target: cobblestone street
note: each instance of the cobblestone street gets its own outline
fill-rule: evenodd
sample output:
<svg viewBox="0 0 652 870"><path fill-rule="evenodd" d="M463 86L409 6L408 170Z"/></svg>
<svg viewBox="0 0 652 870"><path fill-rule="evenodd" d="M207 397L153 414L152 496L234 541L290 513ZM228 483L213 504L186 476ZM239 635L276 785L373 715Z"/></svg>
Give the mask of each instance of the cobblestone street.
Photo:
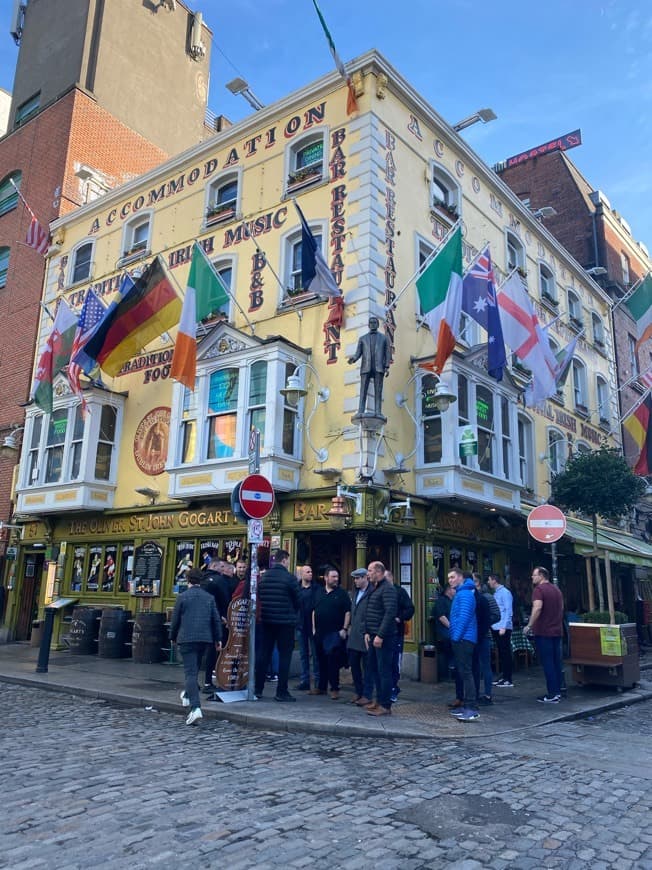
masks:
<svg viewBox="0 0 652 870"><path fill-rule="evenodd" d="M180 715L114 707L107 703L0 683L3 733L3 795L1 867L22 868L226 867L230 870L253 867L382 868L585 868L651 868L652 860L650 738L652 734L651 701L578 722L559 724L504 735L490 746L479 739L462 742L325 738L316 735L267 733L209 719L189 729Z"/></svg>

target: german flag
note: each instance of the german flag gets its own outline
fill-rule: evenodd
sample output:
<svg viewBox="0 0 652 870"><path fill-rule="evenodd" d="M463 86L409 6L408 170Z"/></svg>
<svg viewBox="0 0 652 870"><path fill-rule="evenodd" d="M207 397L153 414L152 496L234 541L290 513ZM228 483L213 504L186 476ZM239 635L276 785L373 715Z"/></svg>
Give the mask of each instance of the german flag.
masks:
<svg viewBox="0 0 652 870"><path fill-rule="evenodd" d="M624 421L624 427L634 441L639 452L638 458L633 470L636 475L645 476L652 474L652 433L650 424L652 420L652 394L648 393L644 401Z"/></svg>
<svg viewBox="0 0 652 870"><path fill-rule="evenodd" d="M111 304L83 349L89 357L96 360L101 369L111 376L117 375L124 363L135 355L140 350L179 322L181 310L181 301L168 278L161 259L158 255L135 282L128 278L123 281L119 298Z"/></svg>

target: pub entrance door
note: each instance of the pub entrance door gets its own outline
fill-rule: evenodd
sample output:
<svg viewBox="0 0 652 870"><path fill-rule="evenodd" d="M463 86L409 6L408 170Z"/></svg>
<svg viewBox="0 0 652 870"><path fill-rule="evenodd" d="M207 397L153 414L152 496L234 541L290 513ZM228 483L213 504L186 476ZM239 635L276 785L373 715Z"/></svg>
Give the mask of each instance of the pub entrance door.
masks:
<svg viewBox="0 0 652 870"><path fill-rule="evenodd" d="M44 561L44 553L27 553L23 568L23 576L20 583L20 591L21 591L16 620L15 637L17 641L29 640L31 634L32 624L37 619L40 587Z"/></svg>

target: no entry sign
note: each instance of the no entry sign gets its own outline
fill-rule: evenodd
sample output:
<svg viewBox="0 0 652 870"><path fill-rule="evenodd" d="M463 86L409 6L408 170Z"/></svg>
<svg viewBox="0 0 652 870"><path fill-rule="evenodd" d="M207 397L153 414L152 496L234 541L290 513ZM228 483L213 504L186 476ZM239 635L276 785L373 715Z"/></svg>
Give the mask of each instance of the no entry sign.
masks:
<svg viewBox="0 0 652 870"><path fill-rule="evenodd" d="M239 495L240 504L246 515L252 519L262 519L270 514L274 506L274 491L271 482L261 474L251 474L244 479L240 488Z"/></svg>
<svg viewBox="0 0 652 870"><path fill-rule="evenodd" d="M554 506L545 504L537 507L532 510L528 516L527 521L527 526L529 534L537 541L545 543L553 543L557 541L565 534L567 526L566 518L561 510Z"/></svg>

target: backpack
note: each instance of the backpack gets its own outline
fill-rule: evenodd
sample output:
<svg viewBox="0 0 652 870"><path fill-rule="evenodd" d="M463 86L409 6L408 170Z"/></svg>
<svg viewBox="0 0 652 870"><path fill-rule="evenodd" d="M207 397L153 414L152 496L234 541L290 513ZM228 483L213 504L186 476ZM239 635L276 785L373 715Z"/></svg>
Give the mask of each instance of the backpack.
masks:
<svg viewBox="0 0 652 870"><path fill-rule="evenodd" d="M407 591L402 587L397 587L398 591L397 614L398 618L403 622L411 620L415 612L415 607Z"/></svg>
<svg viewBox="0 0 652 870"><path fill-rule="evenodd" d="M476 613L478 628L478 636L483 637L487 634L491 626L500 620L500 610L498 605L493 596L487 593L481 593L475 590Z"/></svg>
<svg viewBox="0 0 652 870"><path fill-rule="evenodd" d="M488 603L489 607L490 623L490 627L501 620L501 612L498 603L493 595L489 593L485 597Z"/></svg>

